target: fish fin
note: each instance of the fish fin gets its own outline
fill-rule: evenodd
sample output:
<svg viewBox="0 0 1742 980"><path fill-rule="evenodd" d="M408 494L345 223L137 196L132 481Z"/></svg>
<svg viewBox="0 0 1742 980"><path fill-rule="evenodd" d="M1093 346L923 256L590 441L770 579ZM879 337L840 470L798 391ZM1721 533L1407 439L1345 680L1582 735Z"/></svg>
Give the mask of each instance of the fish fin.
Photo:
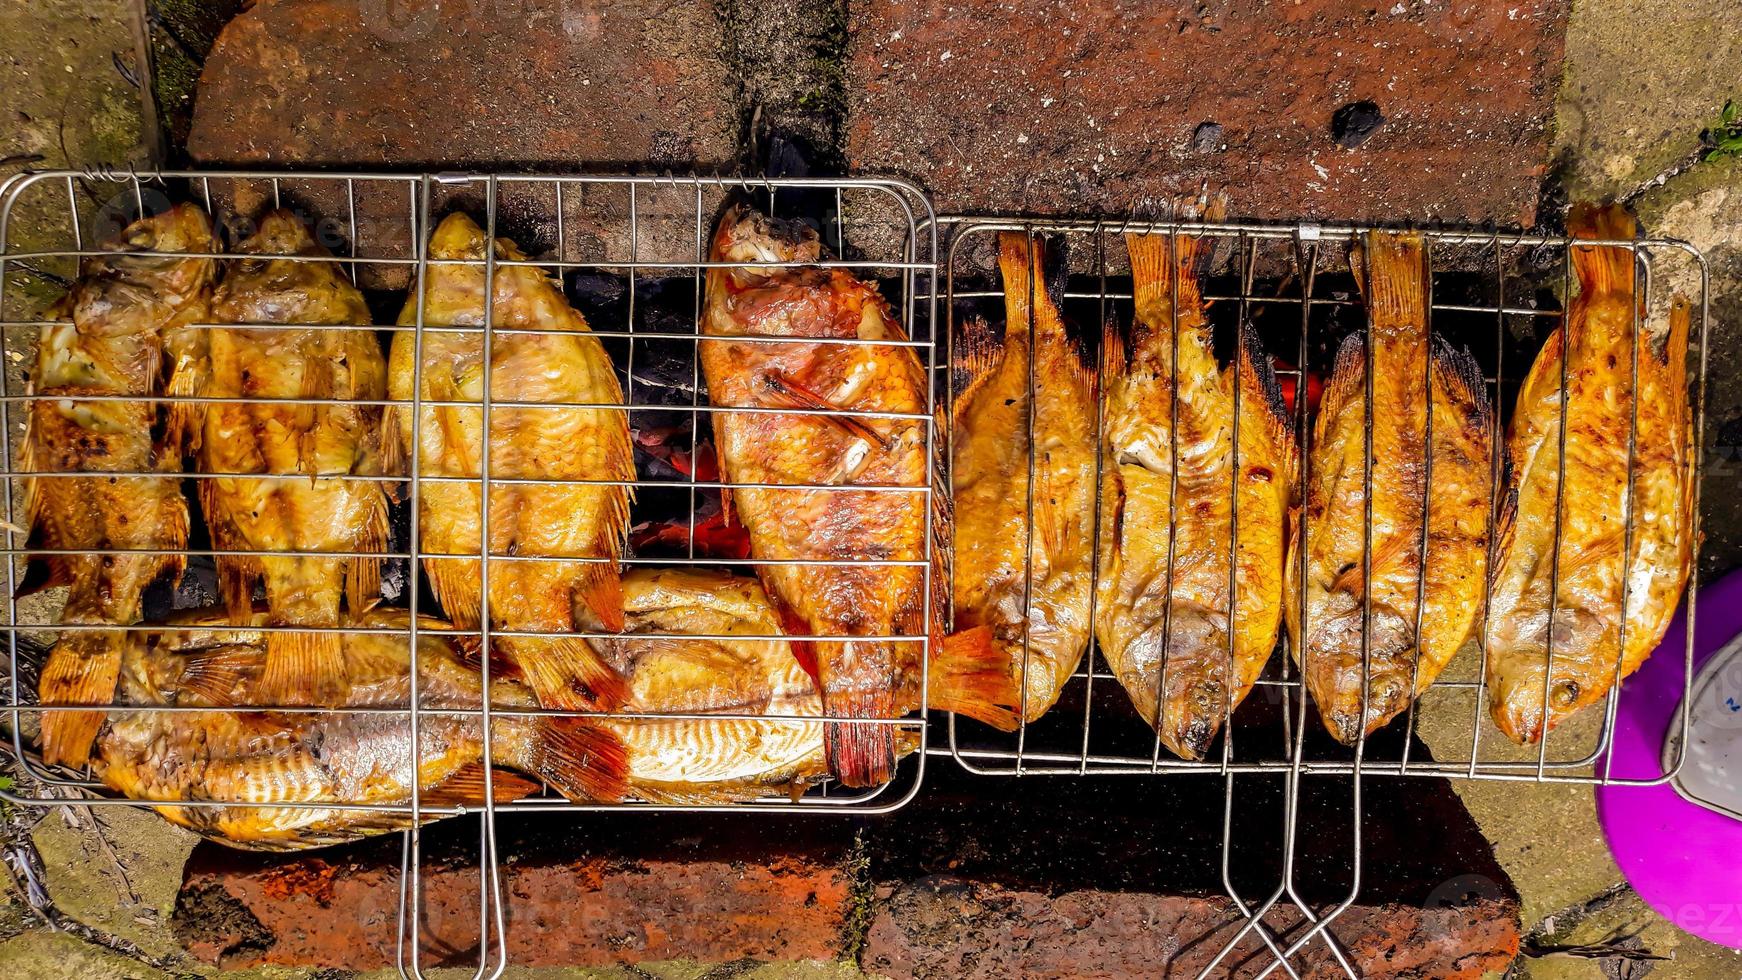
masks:
<svg viewBox="0 0 1742 980"><path fill-rule="evenodd" d="M447 617L457 628L475 628L481 623L481 577L478 558L429 558L424 560L424 570L432 591Z"/></svg>
<svg viewBox="0 0 1742 980"><path fill-rule="evenodd" d="M1477 425L1485 429L1492 424L1492 412L1481 367L1467 348L1455 347L1436 333L1432 347L1433 358L1446 385L1462 396L1463 402L1475 412Z"/></svg>
<svg viewBox="0 0 1742 980"><path fill-rule="evenodd" d="M219 596L232 622L245 622L253 611L253 589L263 575L263 569L258 556L225 556L221 554L214 558ZM219 552L246 548L247 544L235 534L224 512L218 493L218 481L213 478L194 481L202 512L205 516L213 549Z"/></svg>
<svg viewBox="0 0 1742 980"><path fill-rule="evenodd" d="M587 641L580 637L502 637L500 643L517 666L536 695L540 706L549 709L576 710L611 710L626 703L629 693L627 681L600 657Z"/></svg>
<svg viewBox="0 0 1742 980"><path fill-rule="evenodd" d="M22 598L54 588L72 584L72 577L64 562L56 560L58 556L38 556L27 559L24 572L14 592L15 598ZM27 547L42 547L34 538L27 543Z"/></svg>
<svg viewBox="0 0 1742 980"><path fill-rule="evenodd" d="M1004 348L984 319L970 316L961 327L954 363L956 402L960 404L968 403L976 391L998 368L1004 358Z"/></svg>
<svg viewBox="0 0 1742 980"><path fill-rule="evenodd" d="M1358 332L1348 335L1340 344L1332 373L1321 394L1318 416L1322 432L1327 420L1342 412L1346 404L1358 404L1365 396L1365 336Z"/></svg>
<svg viewBox="0 0 1742 980"><path fill-rule="evenodd" d="M1555 410L1557 414L1565 407L1565 396L1560 390L1561 361L1565 354L1565 326L1554 330L1547 338L1522 383L1516 398L1517 409L1514 413L1512 439L1509 446L1514 463L1529 462L1532 458L1529 451L1533 448L1525 443L1526 432L1519 426L1518 417L1524 414L1524 406L1533 406L1546 399L1553 398L1561 404ZM1524 482L1525 474L1516 473L1514 485Z"/></svg>
<svg viewBox="0 0 1742 980"><path fill-rule="evenodd" d="M1063 240L1018 231L1006 231L999 234L999 265L1003 286L1006 316L1004 343L1005 352L1026 351L1031 326L1037 347L1047 342L1062 342L1067 338L1060 309L1068 267L1062 259Z"/></svg>
<svg viewBox="0 0 1742 980"><path fill-rule="evenodd" d="M1592 294L1611 291L1629 293L1633 291L1634 252L1630 249L1617 246L1584 246L1575 244L1571 250L1573 265L1583 294ZM1625 206L1618 203L1602 206L1582 202L1570 208L1566 224L1569 235L1577 239L1632 241L1638 232L1636 222Z"/></svg>
<svg viewBox="0 0 1742 980"><path fill-rule="evenodd" d="M81 630L66 634L52 649L43 668L39 686L40 703L44 705L104 704L113 702L127 640L125 631L99 631ZM81 770L89 760L92 745L107 716L104 711L58 711L43 713L40 740L45 763Z"/></svg>
<svg viewBox="0 0 1742 980"><path fill-rule="evenodd" d="M200 448L203 437L204 405L188 402L174 402L168 405L164 444L180 455L191 455ZM190 355L183 355L178 360L167 383L165 394L172 397L184 398L198 396L202 381L198 360Z"/></svg>
<svg viewBox="0 0 1742 980"><path fill-rule="evenodd" d="M867 788L883 785L893 777L896 757L892 725L875 722L852 722L835 721L825 723L825 750L830 770L844 785L854 788ZM891 690L886 686L871 690L824 691L824 707L828 714L847 718L886 719L895 717L895 699Z"/></svg>
<svg viewBox="0 0 1742 980"><path fill-rule="evenodd" d="M530 773L542 779L567 798L580 802L618 802L628 791L629 765L627 748L619 737L607 728L583 719L544 717L535 722Z"/></svg>
<svg viewBox="0 0 1742 980"><path fill-rule="evenodd" d="M816 641L806 640L788 640L788 645L796 661L809 677L821 687ZM809 623L805 621L773 592L769 590L768 597L776 611L782 633L789 634L807 635L812 632Z"/></svg>
<svg viewBox="0 0 1742 980"><path fill-rule="evenodd" d="M1417 534L1390 534L1371 554L1367 563L1371 577L1378 577L1390 565L1418 546ZM1330 591L1345 591L1361 600L1366 594L1366 581L1360 561L1335 579L1329 587Z"/></svg>
<svg viewBox="0 0 1742 980"><path fill-rule="evenodd" d="M731 527L737 524L736 514L732 499L732 489L728 487L721 487L720 494L721 519L723 526Z"/></svg>
<svg viewBox="0 0 1742 980"><path fill-rule="evenodd" d="M1128 352L1122 333L1114 320L1110 317L1103 326L1099 362L1098 374L1101 387L1105 388L1124 376L1128 369Z"/></svg>
<svg viewBox="0 0 1742 980"><path fill-rule="evenodd" d="M365 485L368 512L353 542L354 550L360 552L387 552L390 546L391 522L386 494L380 484L370 483ZM380 603L380 593L382 558L353 557L346 562L345 587L348 607L354 615L367 610Z"/></svg>
<svg viewBox="0 0 1742 980"><path fill-rule="evenodd" d="M817 393L779 371L769 371L761 375L765 395L773 407L823 411L838 413L845 411ZM892 442L873 427L868 419L852 415L831 414L811 417L837 427L850 436L862 439L886 450L892 448Z"/></svg>
<svg viewBox="0 0 1742 980"><path fill-rule="evenodd" d="M1280 478L1293 482L1295 476L1297 447L1294 440L1292 422L1271 357L1254 327L1247 321L1239 329L1240 361L1238 380L1244 391L1244 398L1257 398L1262 406L1268 427L1266 435L1283 456L1281 464L1287 468Z"/></svg>
<svg viewBox="0 0 1742 980"><path fill-rule="evenodd" d="M1351 265L1367 307L1370 332L1380 335L1425 333L1429 319L1427 290L1428 275L1426 242L1418 232L1369 231L1364 235L1360 245L1351 252Z"/></svg>
<svg viewBox="0 0 1742 980"><path fill-rule="evenodd" d="M347 687L342 636L333 632L309 632L297 630L265 633L265 656L264 665L253 695L261 706L287 705L335 705L343 702Z"/></svg>
<svg viewBox="0 0 1742 980"><path fill-rule="evenodd" d="M1008 658L995 646L991 629L985 626L977 626L944 637L939 651L928 667L928 707L964 715L1004 731L1014 731L1018 726L1018 715L1012 708L1020 703L1020 691L1011 671Z"/></svg>
<svg viewBox="0 0 1742 980"><path fill-rule="evenodd" d="M262 663L260 652L254 647L222 646L197 651L184 655L182 673L178 683L181 690L198 696L201 701L216 707L233 707L244 702L237 697L237 691L250 677L258 674Z"/></svg>
<svg viewBox="0 0 1742 980"><path fill-rule="evenodd" d="M614 559L611 563L589 562L579 571L574 595L593 616L604 632L622 633L627 627L619 569Z"/></svg>
<svg viewBox="0 0 1742 980"><path fill-rule="evenodd" d="M379 427L380 458L383 475L402 476L408 473L408 454L399 420L401 406L389 405L384 408ZM405 498L401 489L394 496L395 502ZM399 483L393 487L403 487Z"/></svg>
<svg viewBox="0 0 1742 980"><path fill-rule="evenodd" d="M485 776L487 769L481 762L474 762L463 767L435 786L423 789L420 795L420 804L433 807L482 806L486 796ZM539 791L542 784L499 769L490 773L489 796L496 805L506 804L529 796Z"/></svg>

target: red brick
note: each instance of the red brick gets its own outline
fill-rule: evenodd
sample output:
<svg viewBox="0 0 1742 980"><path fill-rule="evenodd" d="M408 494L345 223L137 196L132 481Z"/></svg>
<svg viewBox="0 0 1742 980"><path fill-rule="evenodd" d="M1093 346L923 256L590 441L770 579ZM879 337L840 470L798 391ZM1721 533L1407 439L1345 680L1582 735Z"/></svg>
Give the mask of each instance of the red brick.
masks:
<svg viewBox="0 0 1742 980"><path fill-rule="evenodd" d="M1567 0L1412 0L1354 3L1344 0L1218 0L1186 5L1125 0L1104 3L870 0L850 5L848 160L856 172L906 174L930 189L941 212L1120 213L1210 180L1230 186L1237 215L1529 222L1547 160L1548 125L1564 33ZM1364 145L1346 150L1331 139L1331 117L1340 107L1361 100L1376 102L1387 121ZM1226 148L1208 153L1193 147L1193 133L1206 121L1221 125Z"/></svg>
<svg viewBox="0 0 1742 980"><path fill-rule="evenodd" d="M664 834L640 847L568 841L536 818L524 828L543 843L511 843L502 884L508 923L507 954L514 965L598 966L680 958L705 961L823 959L839 956L852 892L846 857L850 835L830 839L791 835L775 858L747 835ZM230 968L269 964L364 970L393 966L399 890L399 841L396 837L334 852L287 858L238 854L209 844L198 848L186 872L174 926L185 947L200 960ZM454 847L467 834L436 833L445 842L423 868L425 966L476 963L478 873Z"/></svg>
<svg viewBox="0 0 1742 980"><path fill-rule="evenodd" d="M1137 892L1073 891L1058 894L940 876L888 889L870 928L861 963L867 971L895 978L917 977L998 978L1017 976L1125 977L1148 976L1191 977L1201 972L1241 924L1231 901L1224 897L1162 895ZM1516 902L1497 897L1454 908L1419 909L1401 905L1354 905L1333 924L1359 975L1371 978L1435 978L1439 980L1473 980L1505 971L1518 952L1519 934ZM1272 962L1260 939L1250 933L1223 963L1228 977L1252 977ZM1342 976L1324 943L1316 941L1292 963L1305 976ZM1296 935L1303 919L1293 907L1273 911L1265 922L1282 935Z"/></svg>

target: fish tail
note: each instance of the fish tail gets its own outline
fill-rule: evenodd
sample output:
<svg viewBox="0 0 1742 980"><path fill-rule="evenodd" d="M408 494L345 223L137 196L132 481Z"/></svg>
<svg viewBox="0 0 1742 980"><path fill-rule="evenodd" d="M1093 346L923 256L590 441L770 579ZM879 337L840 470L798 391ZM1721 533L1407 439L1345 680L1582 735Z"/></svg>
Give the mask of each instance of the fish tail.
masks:
<svg viewBox="0 0 1742 980"><path fill-rule="evenodd" d="M332 632L298 631L268 632L265 637L265 661L255 692L255 699L262 705L333 705L343 700L347 686L342 636Z"/></svg>
<svg viewBox="0 0 1742 980"><path fill-rule="evenodd" d="M580 637L521 637L502 637L501 645L518 666L543 708L569 710L611 710L626 702L629 693L626 680L599 657L587 641Z"/></svg>
<svg viewBox="0 0 1742 980"><path fill-rule="evenodd" d="M832 721L825 724L825 751L830 771L848 787L865 788L883 785L892 778L896 759L895 753L894 726L881 723ZM824 706L828 714L852 718L883 719L893 718L896 713L893 693L886 686L875 690L843 690L824 693Z"/></svg>
<svg viewBox="0 0 1742 980"><path fill-rule="evenodd" d="M991 628L978 626L944 637L928 668L928 707L967 716L1004 731L1014 731L1018 726L1018 716L1012 708L1020 703L1020 694L1007 657L994 646Z"/></svg>
<svg viewBox="0 0 1742 980"><path fill-rule="evenodd" d="M1374 231L1365 234L1357 255L1352 257L1352 265L1364 295L1372 331L1378 336L1422 334L1426 331L1428 322L1427 255L1424 239L1419 233L1405 233Z"/></svg>
<svg viewBox="0 0 1742 980"><path fill-rule="evenodd" d="M1133 281L1134 301L1139 321L1157 331L1171 323L1176 303L1179 310L1194 309L1201 304L1200 280L1210 258L1210 242L1204 235L1182 233L1126 233L1125 238ZM1175 201L1172 209L1176 218L1182 221L1220 221L1226 214L1226 195L1218 192L1183 197Z"/></svg>
<svg viewBox="0 0 1742 980"><path fill-rule="evenodd" d="M1618 246L1587 246L1575 245L1571 250L1573 266L1583 293L1590 294L1609 292L1632 293L1634 256L1631 249ZM1567 220L1567 230L1573 238L1624 241L1632 241L1637 233L1636 222L1625 206L1617 203L1603 206L1580 202L1570 210Z"/></svg>
<svg viewBox="0 0 1742 980"><path fill-rule="evenodd" d="M1018 231L1006 231L999 234L999 267L1003 283L1006 315L1005 340L1006 357L1012 351L1025 350L1031 328L1036 345L1067 342L1067 338L1060 308L1068 267L1062 259L1063 245L1061 241Z"/></svg>
<svg viewBox="0 0 1742 980"><path fill-rule="evenodd" d="M629 775L628 751L622 740L608 728L584 719L548 717L535 720L529 771L546 781L566 798L581 802L618 802L627 794Z"/></svg>
<svg viewBox="0 0 1742 980"><path fill-rule="evenodd" d="M49 654L39 682L40 701L43 705L100 704L113 702L127 640L126 631L80 630L64 635ZM43 713L40 739L45 763L79 769L89 761L92 745L107 715L104 711L57 711Z"/></svg>

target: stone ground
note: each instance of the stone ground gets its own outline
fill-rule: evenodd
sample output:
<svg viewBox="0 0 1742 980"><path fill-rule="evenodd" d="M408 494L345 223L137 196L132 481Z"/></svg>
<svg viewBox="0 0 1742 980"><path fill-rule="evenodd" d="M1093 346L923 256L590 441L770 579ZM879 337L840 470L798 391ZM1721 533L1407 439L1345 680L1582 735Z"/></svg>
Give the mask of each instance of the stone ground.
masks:
<svg viewBox="0 0 1742 980"><path fill-rule="evenodd" d="M1687 238L1706 250L1713 272L1712 379L1735 378L1742 367L1742 162L1695 163L1700 131L1714 121L1726 98L1742 95L1742 32L1733 0L1576 0L1566 40L1566 64L1556 117L1555 158L1569 195L1633 198L1648 231ZM1691 938L1645 908L1623 883L1600 838L1588 788L1455 783L1524 898L1524 923L1536 947L1592 947L1615 943L1659 959L1562 954L1523 957L1512 976L1544 980L1635 977L1726 978L1742 976L1742 956ZM96 980L204 975L210 970L180 956L166 925L191 839L141 812L97 807L50 814L30 833L48 869L48 885L65 931L50 931L7 885L0 915L0 975L31 980L75 976ZM0 177L22 167L142 161L133 38L127 0L8 0L0 5L0 103ZM776 113L841 99L841 80L828 70L830 33L791 15L795 4L731 2L725 12L806 56L766 61L803 67L814 76L796 87L779 72L750 78ZM1719 573L1742 565L1742 495L1709 491L1734 479L1742 451L1742 387L1714 383L1710 408L1705 573ZM857 970L835 963L714 966L673 962L615 971L508 971L506 977L823 978L857 976ZM192 74L160 31L158 88L172 134L179 133ZM177 16L195 3L158 5L185 39L209 34L212 25ZM312 979L321 973L268 969L226 975ZM1432 743L1452 722L1428 717L1423 732ZM817 145L840 145L838 132L807 134Z"/></svg>

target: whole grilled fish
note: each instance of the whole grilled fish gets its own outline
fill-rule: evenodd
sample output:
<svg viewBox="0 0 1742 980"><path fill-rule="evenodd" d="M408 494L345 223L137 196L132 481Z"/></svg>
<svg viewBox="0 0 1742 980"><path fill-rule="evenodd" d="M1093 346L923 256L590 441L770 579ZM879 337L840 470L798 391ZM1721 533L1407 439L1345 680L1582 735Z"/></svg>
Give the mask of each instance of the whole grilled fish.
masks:
<svg viewBox="0 0 1742 980"><path fill-rule="evenodd" d="M1287 602L1292 648L1328 731L1346 744L1386 724L1427 688L1469 636L1482 606L1492 495L1492 419L1480 370L1468 354L1454 349L1430 333L1425 247L1420 234L1372 233L1351 260L1365 291L1370 329L1345 341L1320 403L1302 521L1296 525L1292 548L1304 548L1305 627L1302 623L1301 551L1291 551L1287 566ZM1367 406L1365 342L1372 348L1372 406ZM1371 433L1370 481L1366 440ZM1364 635L1369 668L1363 672ZM1368 532L1369 485L1372 522ZM1426 546L1422 552L1425 504Z"/></svg>
<svg viewBox="0 0 1742 980"><path fill-rule="evenodd" d="M633 481L635 473L626 411L605 408L509 407L515 402L614 405L624 401L611 359L580 314L569 306L558 283L534 266L499 266L495 268L490 353L490 474L497 480ZM488 605L492 627L511 631L568 632L575 630L574 603L578 597L609 631L623 628L617 561L623 543L630 492L628 485L575 482L539 484L491 483L489 498L490 561ZM395 401L482 403L484 379L485 248L486 233L462 212L444 218L432 236L422 309L424 325L471 327L469 333L426 329L422 336L422 368L416 371L416 336L412 331L396 332L391 351L390 390ZM582 638L503 637L498 641L522 670L544 707L578 710L612 706L622 698L623 685ZM417 433L422 477L479 477L484 447L483 409L446 405L423 407ZM481 489L475 482L424 482L420 488L421 550L438 554L479 554L482 522ZM429 558L424 563L433 591L456 626L476 630L481 622L483 583L479 560ZM410 407L394 406L388 437L409 454L414 437ZM496 240L497 257L520 262L526 258L508 239ZM417 323L418 299L414 292L401 311L400 325ZM593 561L519 561L526 558L597 558ZM478 264L441 264L445 259Z"/></svg>
<svg viewBox="0 0 1742 980"><path fill-rule="evenodd" d="M1677 301L1662 352L1643 321L1634 333L1636 298L1632 250L1623 247L1573 246L1570 254L1580 284L1562 329L1551 335L1522 386L1510 434L1513 510L1502 528L1487 637L1486 672L1492 718L1507 737L1532 744L1578 710L1602 699L1618 680L1636 670L1662 638L1692 567L1694 543L1694 458L1687 384L1689 312L1685 301ZM1637 229L1624 208L1579 206L1568 217L1569 232L1586 239L1632 240ZM1637 431L1629 474L1629 433L1636 414ZM1625 527L1631 479L1631 551ZM1624 579L1626 592L1625 641L1621 640ZM1555 537L1558 509L1561 536L1557 560ZM1564 412L1565 466L1560 456Z"/></svg>
<svg viewBox="0 0 1742 980"><path fill-rule="evenodd" d="M729 491L729 505L748 532L753 558L791 563L759 565L759 574L790 632L841 638L794 644L801 657L812 658L827 714L852 718L897 718L918 706L922 644L886 638L928 632L925 558L932 517L924 492L931 470L924 418L716 411L712 417L722 476L729 483L792 485L800 489L742 488ZM709 268L702 333L726 339L698 343L711 399L716 407L921 415L928 413L927 377L912 347L859 343L754 342L744 335L901 342L907 337L875 287L840 268L745 266ZM709 257L716 263L816 262L823 256L819 238L810 228L769 219L740 206L727 211L716 231ZM862 788L888 781L897 757L893 725L831 721L825 728L829 769L846 785ZM847 487L862 484L916 488L911 490L802 489L807 486ZM870 560L913 563L874 565Z"/></svg>
<svg viewBox="0 0 1742 980"><path fill-rule="evenodd" d="M33 401L18 463L26 472L157 472L166 476L29 479L25 486L25 509L32 547L91 552L32 559L46 570L48 583L69 585L63 623L134 625L141 617L142 592L155 580L178 580L185 560L178 554L97 554L104 551L184 549L190 524L178 480L182 454L174 432L165 432L166 411L145 396L187 393L185 375L165 379L165 364L180 336L199 332L188 325L206 318L215 266L213 229L204 211L185 203L132 224L104 248L114 252L84 259L79 279L49 317L63 321L42 329L31 389L36 396L68 396L61 400ZM109 703L113 696L127 634L120 631L66 631L48 659L39 684L43 704ZM81 768L104 716L101 712L47 712L42 719L44 760ZM184 258L130 255L138 251L188 253ZM73 400L88 395L134 397L110 401Z"/></svg>
<svg viewBox="0 0 1742 980"><path fill-rule="evenodd" d="M1201 759L1224 722L1253 686L1275 646L1282 615L1282 561L1297 453L1270 360L1250 326L1241 326L1236 364L1224 368L1217 362L1197 276L1206 243L1197 236L1127 235L1134 286L1136 325L1129 361L1117 331L1108 329L1105 342L1104 475L1096 632L1104 658L1168 750L1185 759ZM1238 472L1234 460L1234 419L1238 418ZM1210 203L1208 217L1220 218L1220 201Z"/></svg>
<svg viewBox="0 0 1742 980"><path fill-rule="evenodd" d="M815 682L795 659L787 641L780 639L724 640L724 636L780 636L781 622L758 580L723 573L672 569L638 569L622 576L627 634L598 644L602 655L628 682L630 694L624 712L762 715L800 720L709 719L611 719L601 722L627 746L629 795L656 803L719 803L758 798L770 792L796 790L825 776L822 722L801 720L824 713ZM661 638L635 639L637 633L661 633ZM703 639L671 638L682 634L701 634Z"/></svg>
<svg viewBox="0 0 1742 980"><path fill-rule="evenodd" d="M1032 722L1053 705L1089 643L1095 501L1096 412L1094 370L1085 366L1046 284L1046 243L1021 232L1000 234L1000 267L1004 284L1006 323L1001 345L980 321L970 321L957 362L968 378L955 400L952 474L955 539L953 587L955 631L930 667L933 700L947 677L971 677L980 670L995 669L1010 675L1018 714ZM1016 727L1009 711L977 711L969 700L968 713L998 727ZM1034 491L1029 494L1031 423ZM1031 360L1033 369L1032 405L1029 380Z"/></svg>
<svg viewBox="0 0 1742 980"><path fill-rule="evenodd" d="M270 659L260 632L226 627L210 614L177 622L160 634L138 632L125 657L122 700L133 706L212 707L215 711L115 711L98 742L93 771L111 789L137 801L278 804L269 806L156 806L164 818L221 843L252 850L293 850L329 845L412 826L410 812L332 809L330 803L409 806L415 770L423 806L477 805L484 797L484 755L479 716L430 713L420 716L415 766L412 759L409 644L403 635L343 634L348 689L338 703L344 707L394 709L398 712L325 714L247 711L234 706L263 703L258 687ZM624 749L614 736L591 722L502 714L491 718L490 762L548 784L577 800L617 799L623 791ZM481 675L443 634L446 624L425 618L418 640L419 702L428 710L477 710L483 702ZM532 693L510 680L492 679L492 703L506 708L533 705ZM495 772L492 797L500 802L534 792L538 783ZM410 623L404 610L377 609L353 621L351 625L404 630Z"/></svg>
<svg viewBox="0 0 1742 980"><path fill-rule="evenodd" d="M296 214L280 209L263 216L255 233L241 243L213 297L214 320L237 326L211 330L203 395L249 401L205 403L199 428L198 461L202 473L227 475L199 481L200 499L216 551L385 552L389 534L386 492L377 481L344 477L381 475L380 407L345 400L381 401L385 395L385 363L373 330L319 328L371 322L364 299ZM338 626L342 596L356 613L378 598L380 562L376 557L218 556L219 589L235 623L251 618L253 585L262 581L273 626ZM274 704L333 704L349 690L338 634L287 631L267 635L267 666L257 692Z"/></svg>

